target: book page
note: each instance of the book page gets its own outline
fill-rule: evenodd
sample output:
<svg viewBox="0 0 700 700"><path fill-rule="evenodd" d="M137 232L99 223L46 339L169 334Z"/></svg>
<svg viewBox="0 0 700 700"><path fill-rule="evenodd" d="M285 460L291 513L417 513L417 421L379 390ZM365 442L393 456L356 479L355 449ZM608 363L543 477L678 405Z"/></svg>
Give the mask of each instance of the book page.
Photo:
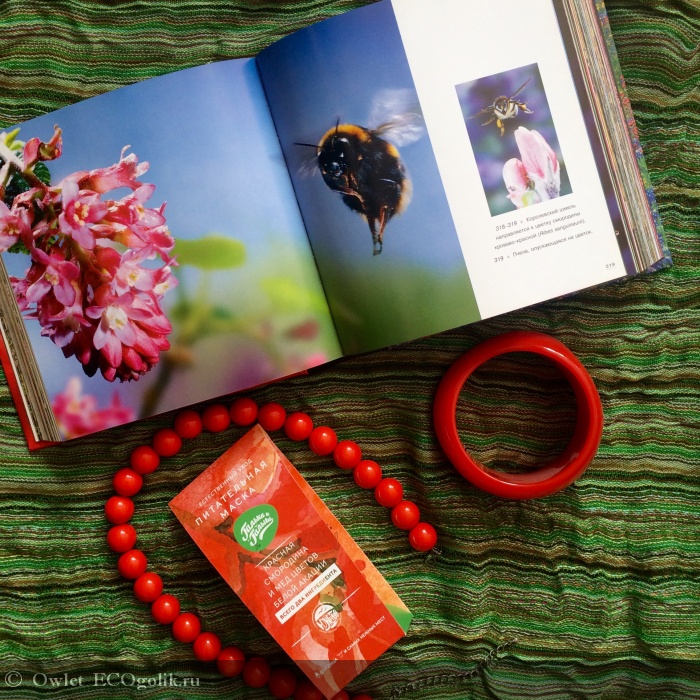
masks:
<svg viewBox="0 0 700 700"><path fill-rule="evenodd" d="M34 210L33 231L42 252L5 252L2 257L25 311L25 325L64 439L224 395L307 369L341 355L339 345L254 62L245 58L188 69L123 88L24 123L16 137L26 142L35 137L47 143L57 125L62 131L62 154L45 163L51 180L42 197L62 208L55 218L43 204ZM5 204L18 208L21 202L8 191ZM56 228L41 231L42 220Z"/></svg>
<svg viewBox="0 0 700 700"><path fill-rule="evenodd" d="M525 7L520 0L505 0L496 4L450 0L394 0L393 6L467 268L482 316L491 316L624 276L625 267L600 181L551 0L530 0Z"/></svg>
<svg viewBox="0 0 700 700"><path fill-rule="evenodd" d="M431 144L432 134L425 129L415 87L390 3L380 2L333 18L290 35L262 52L257 59L270 107L341 341L345 353L361 352L420 337L480 319L469 277ZM318 157L318 144L324 144L327 157L323 174Z"/></svg>

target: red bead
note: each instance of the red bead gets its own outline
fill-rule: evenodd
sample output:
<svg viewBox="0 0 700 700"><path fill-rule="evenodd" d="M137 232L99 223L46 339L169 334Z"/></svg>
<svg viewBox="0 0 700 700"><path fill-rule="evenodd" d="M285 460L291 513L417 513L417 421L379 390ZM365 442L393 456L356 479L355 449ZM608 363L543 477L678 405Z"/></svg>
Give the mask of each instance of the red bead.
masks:
<svg viewBox="0 0 700 700"><path fill-rule="evenodd" d="M364 694L361 694L353 696L352 700L372 700L372 698L368 695Z"/></svg>
<svg viewBox="0 0 700 700"><path fill-rule="evenodd" d="M305 679L300 681L294 694L294 700L324 700L323 694L308 680Z"/></svg>
<svg viewBox="0 0 700 700"><path fill-rule="evenodd" d="M233 677L237 676L242 672L245 662L245 654L237 647L228 647L223 649L218 656L217 661L217 668L220 674L226 677Z"/></svg>
<svg viewBox="0 0 700 700"><path fill-rule="evenodd" d="M129 521L133 515L134 511L134 505L132 500L125 496L116 495L109 498L105 505L105 513L107 520L111 523L116 525L125 523Z"/></svg>
<svg viewBox="0 0 700 700"><path fill-rule="evenodd" d="M259 423L265 430L269 432L278 430L283 427L286 419L286 410L280 404L271 402L263 405L259 410L257 419Z"/></svg>
<svg viewBox="0 0 700 700"><path fill-rule="evenodd" d="M190 643L194 642L201 632L201 623L198 617L192 613L187 612L179 614L172 624L172 633L174 638L178 641L184 643Z"/></svg>
<svg viewBox="0 0 700 700"><path fill-rule="evenodd" d="M155 621L160 624L169 624L173 623L180 613L180 606L179 602L175 596L168 594L163 594L152 603L151 610L151 614Z"/></svg>
<svg viewBox="0 0 700 700"><path fill-rule="evenodd" d="M332 697L331 700L350 700L350 697L347 691L343 690L341 690L341 691Z"/></svg>
<svg viewBox="0 0 700 700"><path fill-rule="evenodd" d="M286 699L292 696L298 683L296 674L288 668L284 667L273 669L268 684L268 689L272 696L279 699Z"/></svg>
<svg viewBox="0 0 700 700"><path fill-rule="evenodd" d="M141 445L133 450L130 456L130 465L133 470L142 475L151 473L158 468L160 461L160 457L150 445Z"/></svg>
<svg viewBox="0 0 700 700"><path fill-rule="evenodd" d="M410 530L408 537L409 542L414 549L421 552L425 552L433 549L437 542L437 534L433 526L428 523L420 522Z"/></svg>
<svg viewBox="0 0 700 700"><path fill-rule="evenodd" d="M174 423L175 432L183 439L192 439L196 437L202 432L203 426L202 419L197 411L191 409L187 409L179 413L176 417Z"/></svg>
<svg viewBox="0 0 700 700"><path fill-rule="evenodd" d="M245 426L252 425L256 420L258 412L257 404L253 400L249 398L242 397L235 400L230 407L230 416L233 422L239 426Z"/></svg>
<svg viewBox="0 0 700 700"><path fill-rule="evenodd" d="M285 421L284 428L286 435L291 439L295 441L302 441L307 439L310 435L313 429L313 423L311 418L306 414L302 412L294 412L287 417Z"/></svg>
<svg viewBox="0 0 700 700"><path fill-rule="evenodd" d="M135 579L142 575L146 570L147 566L147 560L145 555L141 550L133 549L124 553L119 557L117 565L118 571L124 578L131 579Z"/></svg>
<svg viewBox="0 0 700 700"><path fill-rule="evenodd" d="M163 586L163 582L160 576L154 572L145 572L138 577L134 583L134 593L137 599L141 602L148 603L152 603L162 594Z"/></svg>
<svg viewBox="0 0 700 700"><path fill-rule="evenodd" d="M195 640L193 644L193 652L195 657L200 661L210 662L217 659L221 650L222 645L218 636L211 632L202 632Z"/></svg>
<svg viewBox="0 0 700 700"><path fill-rule="evenodd" d="M392 508L400 503L403 498L403 487L396 479L390 478L383 478L375 489L375 500L381 505L388 508Z"/></svg>
<svg viewBox="0 0 700 700"><path fill-rule="evenodd" d="M175 455L180 449L182 445L182 439L175 431L169 428L165 428L158 431L154 436L152 442L153 448L157 454L163 457L169 457Z"/></svg>
<svg viewBox="0 0 700 700"><path fill-rule="evenodd" d="M128 467L124 467L116 472L113 478L113 486L116 492L120 495L130 497L139 492L143 484L143 479L141 475L134 470Z"/></svg>
<svg viewBox="0 0 700 700"><path fill-rule="evenodd" d="M114 552L121 553L128 551L133 548L137 538L136 531L132 525L128 524L115 525L107 532L107 541L108 545Z"/></svg>
<svg viewBox="0 0 700 700"><path fill-rule="evenodd" d="M420 511L417 505L410 501L405 500L394 506L391 512L391 519L395 526L403 530L410 530L416 526L420 521Z"/></svg>
<svg viewBox="0 0 700 700"><path fill-rule="evenodd" d="M245 684L253 688L261 688L267 684L271 675L271 670L269 664L264 658L258 657L251 657L245 663L242 673L242 678Z"/></svg>
<svg viewBox="0 0 700 700"><path fill-rule="evenodd" d="M220 432L228 428L231 422L231 417L226 406L220 404L216 404L207 407L202 414L202 422L205 428L210 432Z"/></svg>
<svg viewBox="0 0 700 700"><path fill-rule="evenodd" d="M336 445L333 451L333 458L336 465L342 469L354 469L360 462L362 458L362 452L360 447L356 442L348 440L342 440Z"/></svg>
<svg viewBox="0 0 700 700"><path fill-rule="evenodd" d="M335 431L329 427L325 426L320 426L313 429L308 439L310 449L317 455L324 456L333 452L337 444L337 437Z"/></svg>
<svg viewBox="0 0 700 700"><path fill-rule="evenodd" d="M372 460L363 460L354 468L353 475L355 483L360 487L364 489L373 489L379 484L382 478L382 471L380 465L376 462Z"/></svg>

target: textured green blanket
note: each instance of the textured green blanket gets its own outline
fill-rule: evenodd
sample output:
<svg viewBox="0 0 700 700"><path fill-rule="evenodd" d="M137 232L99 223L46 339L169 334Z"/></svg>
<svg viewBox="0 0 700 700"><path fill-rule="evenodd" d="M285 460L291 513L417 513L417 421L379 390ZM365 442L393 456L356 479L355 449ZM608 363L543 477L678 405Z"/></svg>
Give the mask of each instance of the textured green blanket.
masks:
<svg viewBox="0 0 700 700"><path fill-rule="evenodd" d="M295 378L250 393L257 401L276 400L353 439L391 475L398 477L440 534L440 555L428 558L413 551L382 509L344 473L283 437L278 441L416 615L409 634L350 686L375 698L500 699L699 698L700 694L700 181L700 6L696 0L609 0L608 11L674 262L673 268L327 367L310 377ZM126 463L131 450L173 419L167 416L71 444L28 454L4 377L0 384L0 694L9 698L265 698L270 694L218 676L212 666L194 662L190 647L173 641L167 628L156 624L115 569L116 556L105 546L104 500L112 493L111 474ZM1 0L0 5L0 128L123 85L196 64L253 54L291 30L363 3L338 0L293 2L135 1ZM570 347L590 371L602 395L606 423L599 453L585 475L571 488L541 501L509 502L481 493L460 478L438 449L430 418L432 397L440 377L452 361L478 341L513 328L550 332ZM233 430L196 439L150 477L136 500L139 543L172 592L226 642L283 663L283 654L206 561L168 510L166 502L241 434ZM468 442L486 460L536 463L559 448L573 417L560 382L546 383L546 366L502 361L483 377L463 411L474 418Z"/></svg>

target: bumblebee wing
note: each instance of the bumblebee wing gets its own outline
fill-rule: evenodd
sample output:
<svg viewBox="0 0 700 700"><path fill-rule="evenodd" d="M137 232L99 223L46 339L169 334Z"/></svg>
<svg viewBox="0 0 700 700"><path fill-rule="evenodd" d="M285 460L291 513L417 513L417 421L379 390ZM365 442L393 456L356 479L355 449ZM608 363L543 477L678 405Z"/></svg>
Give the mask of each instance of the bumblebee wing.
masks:
<svg viewBox="0 0 700 700"><path fill-rule="evenodd" d="M489 114L493 114L494 105L492 104L485 107L479 111L467 117L467 119L472 119L479 118L485 115Z"/></svg>
<svg viewBox="0 0 700 700"><path fill-rule="evenodd" d="M297 169L297 172L300 177L308 177L314 175L318 170L318 159L317 155L318 149L315 145L307 143L300 143L298 142L294 145L304 149L301 162Z"/></svg>
<svg viewBox="0 0 700 700"><path fill-rule="evenodd" d="M407 89L384 89L375 94L368 122L372 132L400 147L413 143L422 137L425 132L424 120L415 90Z"/></svg>

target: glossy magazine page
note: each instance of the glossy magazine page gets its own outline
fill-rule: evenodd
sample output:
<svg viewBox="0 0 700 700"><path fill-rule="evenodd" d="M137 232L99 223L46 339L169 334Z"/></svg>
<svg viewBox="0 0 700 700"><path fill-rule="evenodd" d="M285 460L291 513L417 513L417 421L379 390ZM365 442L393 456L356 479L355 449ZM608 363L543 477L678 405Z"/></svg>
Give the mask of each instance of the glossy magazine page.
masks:
<svg viewBox="0 0 700 700"><path fill-rule="evenodd" d="M606 200L615 193L606 192L600 177L552 0L533 0L525 13L519 0L508 0L498 5L496 22L493 4L452 1L396 0L393 4L406 52L480 311L484 317L495 315L627 275L627 271Z"/></svg>
<svg viewBox="0 0 700 700"><path fill-rule="evenodd" d="M427 130L392 5L382 1L303 29L272 45L258 56L258 65L305 224L345 353L361 352L420 337L481 319L431 143L434 134ZM320 160L316 155L319 143L323 146Z"/></svg>
<svg viewBox="0 0 700 700"><path fill-rule="evenodd" d="M57 434L50 439L68 439L236 391L303 370L339 356L339 347L253 60L242 59L188 69L126 87L32 120L2 134L4 161L37 162L30 182L10 177L5 190L5 218L12 218L17 236L3 235L4 260L56 422Z"/></svg>

